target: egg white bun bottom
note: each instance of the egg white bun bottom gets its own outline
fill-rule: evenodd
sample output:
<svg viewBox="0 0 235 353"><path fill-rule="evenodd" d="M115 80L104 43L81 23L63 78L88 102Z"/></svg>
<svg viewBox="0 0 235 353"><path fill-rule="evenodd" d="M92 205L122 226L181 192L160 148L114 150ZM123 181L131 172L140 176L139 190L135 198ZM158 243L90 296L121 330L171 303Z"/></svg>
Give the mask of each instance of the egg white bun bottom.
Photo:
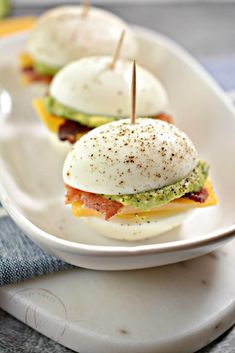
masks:
<svg viewBox="0 0 235 353"><path fill-rule="evenodd" d="M109 221L100 218L94 217L84 217L83 220L95 231L99 234L106 237L118 240L129 241L138 241L148 239L162 234L173 229L174 228L179 226L193 213L192 209L169 216L159 216L152 218L147 222L146 220L140 221L134 221L122 219L116 217Z"/></svg>

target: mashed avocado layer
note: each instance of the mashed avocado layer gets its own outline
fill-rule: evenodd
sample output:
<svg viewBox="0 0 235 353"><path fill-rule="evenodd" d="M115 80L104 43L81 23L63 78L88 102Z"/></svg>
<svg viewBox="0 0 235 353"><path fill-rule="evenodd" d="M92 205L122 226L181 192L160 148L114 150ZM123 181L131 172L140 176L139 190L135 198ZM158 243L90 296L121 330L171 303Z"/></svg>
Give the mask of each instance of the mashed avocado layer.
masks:
<svg viewBox="0 0 235 353"><path fill-rule="evenodd" d="M37 61L33 63L33 67L35 71L36 72L41 75L48 75L53 76L58 72L60 68L57 68L51 67L43 63L37 62Z"/></svg>
<svg viewBox="0 0 235 353"><path fill-rule="evenodd" d="M111 200L119 202L126 206L132 206L140 209L145 211L156 207L164 205L175 199L179 198L188 193L200 191L203 186L208 175L209 167L207 163L199 161L195 169L185 178L173 184L166 186L162 188L139 193L130 195L104 195L102 196Z"/></svg>
<svg viewBox="0 0 235 353"><path fill-rule="evenodd" d="M92 128L98 127L105 124L113 121L117 119L113 117L112 117L87 114L68 107L58 102L57 100L50 96L44 98L44 102L46 110L51 114L53 114L60 117L63 117L69 120L75 121L81 124L89 127Z"/></svg>

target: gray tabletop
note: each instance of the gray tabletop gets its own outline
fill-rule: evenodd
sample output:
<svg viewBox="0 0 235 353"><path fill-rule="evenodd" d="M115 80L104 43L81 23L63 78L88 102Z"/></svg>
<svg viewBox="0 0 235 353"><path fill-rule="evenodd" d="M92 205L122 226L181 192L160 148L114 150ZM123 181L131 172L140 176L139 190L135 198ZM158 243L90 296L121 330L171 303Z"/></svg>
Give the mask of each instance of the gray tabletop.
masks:
<svg viewBox="0 0 235 353"><path fill-rule="evenodd" d="M194 4L134 5L121 4L105 6L105 8L119 15L129 22L147 27L161 32L176 40L192 53L195 57L199 59L233 53L235 53L235 3L224 3L222 0L221 3L211 4L200 3ZM37 353L41 352L46 353L59 353L72 352L64 348L39 334L0 310L0 353L20 353L22 352ZM235 327L207 347L200 351L200 353L235 353ZM14 15L38 14L45 9L32 7L18 7L14 9Z"/></svg>

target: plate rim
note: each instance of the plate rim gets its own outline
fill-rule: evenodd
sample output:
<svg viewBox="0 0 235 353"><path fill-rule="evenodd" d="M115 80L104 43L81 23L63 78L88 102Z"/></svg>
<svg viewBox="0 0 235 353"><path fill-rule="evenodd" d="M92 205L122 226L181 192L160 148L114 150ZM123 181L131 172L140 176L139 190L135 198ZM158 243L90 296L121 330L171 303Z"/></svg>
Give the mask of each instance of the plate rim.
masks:
<svg viewBox="0 0 235 353"><path fill-rule="evenodd" d="M111 256L118 257L168 253L188 250L192 250L218 243L224 242L232 239L235 235L235 224L209 233L205 236L198 236L193 239L180 240L162 243L128 246L123 245L100 245L86 244L63 239L58 237L43 230L38 227L26 218L17 208L8 196L0 176L0 199L3 206L15 223L25 232L28 237L36 240L41 244L50 244L50 247L69 251L76 254L103 257ZM169 47L192 67L198 75L202 77L219 97L235 117L235 109L231 101L217 83L201 65L180 45L173 40L164 35L147 28L134 25L133 28L139 36L147 36L153 40ZM27 30L4 37L0 39L0 46L9 41L15 41L25 37L30 32Z"/></svg>

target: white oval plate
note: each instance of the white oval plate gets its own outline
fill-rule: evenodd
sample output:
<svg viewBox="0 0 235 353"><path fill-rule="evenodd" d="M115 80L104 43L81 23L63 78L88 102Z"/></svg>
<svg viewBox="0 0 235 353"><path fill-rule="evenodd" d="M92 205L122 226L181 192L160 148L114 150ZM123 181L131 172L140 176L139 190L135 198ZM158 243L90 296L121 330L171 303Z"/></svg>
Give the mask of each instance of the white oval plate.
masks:
<svg viewBox="0 0 235 353"><path fill-rule="evenodd" d="M142 28L136 28L141 49L137 60L153 71L161 80L166 88L170 98L170 108L174 113L177 125L185 130L194 141L202 158L208 161L211 167L211 176L220 201L219 206L195 211L191 217L180 227L161 236L146 241L127 243L102 237L91 230L80 220L72 217L69 207L64 206L64 190L61 172L66 149L57 149L56 145L51 143L48 133L38 120L31 106L31 100L36 95L42 94L45 89L41 86L24 87L20 84L17 60L18 53L23 50L27 34L14 35L0 41L0 83L2 87L0 98L1 115L0 138L0 194L3 205L13 219L30 238L50 253L71 264L94 269L117 270L153 267L185 260L210 252L235 236L235 182L235 122L232 104L218 86L194 60L177 45L165 37Z"/></svg>

